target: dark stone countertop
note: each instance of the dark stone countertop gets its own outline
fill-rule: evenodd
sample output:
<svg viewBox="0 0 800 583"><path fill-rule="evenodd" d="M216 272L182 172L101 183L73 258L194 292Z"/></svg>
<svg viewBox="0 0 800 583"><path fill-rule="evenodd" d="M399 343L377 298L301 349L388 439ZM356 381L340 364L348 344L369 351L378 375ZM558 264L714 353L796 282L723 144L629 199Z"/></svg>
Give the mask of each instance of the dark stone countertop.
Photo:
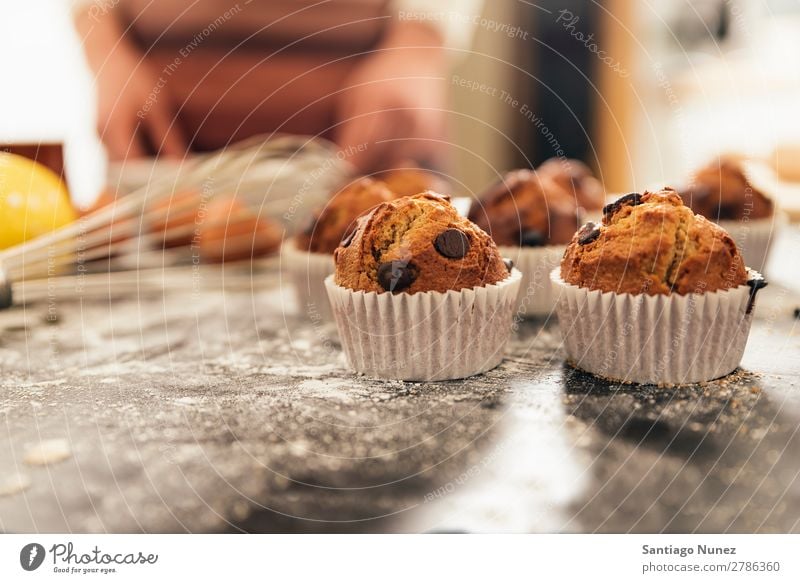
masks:
<svg viewBox="0 0 800 583"><path fill-rule="evenodd" d="M563 365L557 325L546 321L526 322L510 344L507 358L499 368L468 380L425 384L370 381L348 373L326 330L296 315L291 293L282 293L276 271L226 275L226 287L199 285L196 271L170 274L171 284L195 292L161 291L131 288L112 299L95 294L72 300L61 295L0 313L0 530L95 532L341 531L800 532L800 331L792 311L800 305L798 273L782 271L762 293L742 369L726 379L688 388L623 387L602 381ZM796 270L797 261L789 261L800 240L795 230L781 240L776 255ZM44 440L46 465L36 465L35 447Z"/></svg>

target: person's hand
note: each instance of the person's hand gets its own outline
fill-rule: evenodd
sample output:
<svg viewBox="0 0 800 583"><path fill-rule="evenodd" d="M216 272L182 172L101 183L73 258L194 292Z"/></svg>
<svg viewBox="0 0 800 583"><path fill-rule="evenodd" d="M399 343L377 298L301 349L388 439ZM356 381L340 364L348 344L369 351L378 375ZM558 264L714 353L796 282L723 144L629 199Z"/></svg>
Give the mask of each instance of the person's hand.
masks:
<svg viewBox="0 0 800 583"><path fill-rule="evenodd" d="M446 65L440 38L434 30L421 23L394 23L386 39L377 50L356 67L343 84L345 88L338 101L336 139L342 149L348 152L348 160L363 172L385 169L402 160L412 160L425 167L435 167L441 164L445 127L446 81L444 77Z"/></svg>
<svg viewBox="0 0 800 583"><path fill-rule="evenodd" d="M172 105L166 84L160 83L158 77L131 41L125 37L112 12L96 18L85 12L76 16L76 26L82 39L88 63L95 76L98 101L98 131L111 159L117 160L144 156L147 151L146 144L151 145L160 155L181 156L186 152L186 144L174 120Z"/></svg>

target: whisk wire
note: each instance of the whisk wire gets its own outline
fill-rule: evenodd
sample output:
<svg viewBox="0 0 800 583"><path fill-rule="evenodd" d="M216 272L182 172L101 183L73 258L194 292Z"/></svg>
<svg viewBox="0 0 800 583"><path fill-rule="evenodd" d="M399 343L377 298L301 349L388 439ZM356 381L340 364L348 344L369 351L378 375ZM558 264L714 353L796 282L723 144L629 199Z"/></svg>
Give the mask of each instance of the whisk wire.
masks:
<svg viewBox="0 0 800 583"><path fill-rule="evenodd" d="M183 161L174 173L154 178L133 191L63 227L0 252L0 275L11 282L70 275L86 269L87 264L108 272L123 265L125 269L139 269L186 258L186 254L169 249L174 241L182 242L184 248L192 245L198 222L198 202L208 202L221 192L231 193L251 207L255 206L259 217L263 211L273 217L284 216L300 204L308 206L327 197L330 191L352 174L352 168L336 154L334 145L316 137L278 135L265 140L264 136L255 136L219 151L197 155ZM232 207L227 218L228 224L245 218L241 210ZM178 196L184 192L194 192L198 196Z"/></svg>

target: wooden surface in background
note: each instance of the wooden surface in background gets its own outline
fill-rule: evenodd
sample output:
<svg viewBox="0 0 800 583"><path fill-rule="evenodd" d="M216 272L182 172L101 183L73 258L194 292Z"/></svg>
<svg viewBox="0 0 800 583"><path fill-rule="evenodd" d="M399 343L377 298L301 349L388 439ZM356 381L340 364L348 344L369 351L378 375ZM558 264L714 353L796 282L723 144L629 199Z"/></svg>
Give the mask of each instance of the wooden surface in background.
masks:
<svg viewBox="0 0 800 583"><path fill-rule="evenodd" d="M635 89L636 75L635 48L636 41L632 35L636 28L636 3L625 0L608 0L599 7L601 30L600 37L603 50L632 74L628 77L623 77L611 67L604 65L601 61L597 66L600 93L596 105L594 140L597 145L600 173L608 192L626 192L630 190L633 172L632 150L635 146L634 137L635 112L638 108Z"/></svg>

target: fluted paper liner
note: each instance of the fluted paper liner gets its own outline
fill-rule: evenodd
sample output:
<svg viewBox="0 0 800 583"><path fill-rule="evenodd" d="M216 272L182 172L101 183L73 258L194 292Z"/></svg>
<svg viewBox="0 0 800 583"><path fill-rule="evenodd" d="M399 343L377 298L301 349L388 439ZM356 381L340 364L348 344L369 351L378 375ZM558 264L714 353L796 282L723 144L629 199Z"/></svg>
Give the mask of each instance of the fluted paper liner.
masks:
<svg viewBox="0 0 800 583"><path fill-rule="evenodd" d="M724 220L717 223L728 232L739 248L745 264L759 272L764 274L771 247L779 232L788 223L788 218L785 212L778 210L772 217L760 219L742 220Z"/></svg>
<svg viewBox="0 0 800 583"><path fill-rule="evenodd" d="M620 294L587 289L564 282L560 275L560 267L551 272L551 279L557 298L556 308L564 346L570 363L595 375L617 381L646 384L677 385L708 381L730 374L740 364L750 328L753 313L746 313L752 290L747 284L731 289L706 293L679 295ZM748 277L757 275L751 270Z"/></svg>
<svg viewBox="0 0 800 583"><path fill-rule="evenodd" d="M506 279L496 284L449 292L385 293L354 291L335 284L331 275L325 281L344 353L351 368L370 377L414 381L429 381L464 378L495 368L502 361L507 341L511 332L514 309L521 278L520 272L515 269Z"/></svg>
<svg viewBox="0 0 800 583"><path fill-rule="evenodd" d="M566 249L566 245L551 245L539 247L526 247L500 246L499 251L503 257L511 259L522 274L522 278L515 313L521 317L549 316L553 311L555 306L555 298L550 280L550 273L554 267L559 266Z"/></svg>
<svg viewBox="0 0 800 583"><path fill-rule="evenodd" d="M304 314L315 321L332 322L333 317L324 283L326 278L334 272L335 266L332 254L308 252L297 248L294 241L288 241L283 246L282 252L284 269L293 285L298 306L299 313Z"/></svg>

